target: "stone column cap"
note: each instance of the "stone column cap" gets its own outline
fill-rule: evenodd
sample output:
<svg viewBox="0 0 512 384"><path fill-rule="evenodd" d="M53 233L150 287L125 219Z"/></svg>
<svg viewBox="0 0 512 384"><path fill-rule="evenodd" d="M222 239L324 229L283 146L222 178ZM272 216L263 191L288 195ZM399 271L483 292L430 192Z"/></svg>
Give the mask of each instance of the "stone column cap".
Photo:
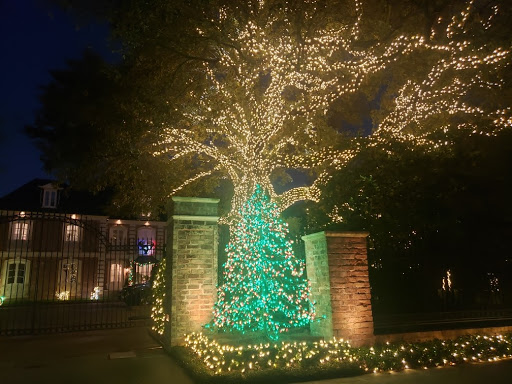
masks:
<svg viewBox="0 0 512 384"><path fill-rule="evenodd" d="M190 197L186 197L172 196L172 200L176 202L191 202L210 203L217 203L221 200L217 198L210 198Z"/></svg>
<svg viewBox="0 0 512 384"><path fill-rule="evenodd" d="M173 215L172 217L174 221L178 220L199 221L209 221L216 222L218 221L220 217L218 216L206 216L186 215Z"/></svg>
<svg viewBox="0 0 512 384"><path fill-rule="evenodd" d="M364 238L369 236L369 232L363 231L322 231L320 232L319 232L303 236L302 235L302 240L312 240L319 237L335 237L356 238L360 238L364 237Z"/></svg>

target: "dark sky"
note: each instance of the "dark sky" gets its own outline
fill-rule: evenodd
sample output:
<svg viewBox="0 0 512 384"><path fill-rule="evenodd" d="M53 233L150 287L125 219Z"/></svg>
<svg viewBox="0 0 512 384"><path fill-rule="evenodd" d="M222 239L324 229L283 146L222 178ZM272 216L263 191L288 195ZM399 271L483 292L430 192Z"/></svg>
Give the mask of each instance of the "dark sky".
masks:
<svg viewBox="0 0 512 384"><path fill-rule="evenodd" d="M0 0L0 175L0 197L36 177L49 177L44 172L39 158L40 154L23 132L23 127L33 122L36 111L39 107L38 96L40 87L51 80L49 69L65 68L67 60L80 58L86 49L93 49L109 59L112 54L108 46L108 26L99 24L76 27L73 17L58 9L50 9L40 0Z"/></svg>

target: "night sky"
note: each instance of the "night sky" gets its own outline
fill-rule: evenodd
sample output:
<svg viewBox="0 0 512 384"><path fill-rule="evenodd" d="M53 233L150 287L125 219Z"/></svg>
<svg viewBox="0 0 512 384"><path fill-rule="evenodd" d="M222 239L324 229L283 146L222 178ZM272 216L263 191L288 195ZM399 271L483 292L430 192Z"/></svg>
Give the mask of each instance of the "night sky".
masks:
<svg viewBox="0 0 512 384"><path fill-rule="evenodd" d="M86 49L92 49L108 59L112 59L113 55L108 44L108 29L106 25L96 24L77 27L73 17L58 9L49 9L41 0L0 0L0 148L1 154L0 161L0 197L10 192L28 181L38 177L49 177L42 169L39 152L24 134L23 127L34 122L35 112L39 107L38 95L40 91L40 86L47 84L51 79L49 69L65 69L67 60L80 58Z"/></svg>

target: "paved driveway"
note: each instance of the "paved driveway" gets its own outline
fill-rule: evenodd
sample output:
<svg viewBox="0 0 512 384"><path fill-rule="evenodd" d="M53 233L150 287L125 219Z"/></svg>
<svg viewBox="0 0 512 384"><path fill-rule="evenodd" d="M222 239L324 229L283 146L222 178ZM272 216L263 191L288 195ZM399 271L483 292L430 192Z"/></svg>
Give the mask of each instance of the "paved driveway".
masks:
<svg viewBox="0 0 512 384"><path fill-rule="evenodd" d="M142 327L34 336L0 337L0 383L18 384L61 384L87 384L117 383L122 384L162 383L175 384L189 384L193 383L148 334L147 329Z"/></svg>

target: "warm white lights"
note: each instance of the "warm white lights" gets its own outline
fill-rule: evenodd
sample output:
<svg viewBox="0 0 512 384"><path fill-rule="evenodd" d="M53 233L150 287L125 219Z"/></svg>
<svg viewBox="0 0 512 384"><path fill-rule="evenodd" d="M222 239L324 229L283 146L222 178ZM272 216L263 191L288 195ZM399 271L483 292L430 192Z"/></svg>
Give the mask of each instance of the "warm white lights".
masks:
<svg viewBox="0 0 512 384"><path fill-rule="evenodd" d="M59 300L65 301L70 299L70 291L60 291L55 293L56 298Z"/></svg>
<svg viewBox="0 0 512 384"><path fill-rule="evenodd" d="M259 10L251 13L251 17L235 31L225 29L231 44L217 47L218 62L205 64L204 71L210 85L200 93L189 93L196 103L185 111L180 122L172 127L164 127L154 152L154 156L167 156L172 161L184 157L200 157L205 168L170 192L174 194L192 182L215 173L223 175L233 183L235 190L230 217L234 217L258 183L267 191L282 210L297 201L306 199L318 201L321 193L319 187L327 182L335 170L341 169L358 154L363 145L377 146L390 140L397 140L434 149L451 144L449 140L432 137L432 128L424 128L428 119L457 115L461 117L456 123L438 126L439 133L458 129L473 134L492 135L504 128L512 126L511 108L492 110L469 105L467 99L470 91L477 88L490 90L503 88L503 82L488 75L510 63L510 49L470 41L467 35L468 21L474 10L472 0L446 23L440 17L428 36L403 34L387 42L382 41L370 46L360 44L364 1L355 0L355 19L351 25L330 25L323 29L312 29L297 39L296 26L286 18L286 9L281 16L269 14L266 2L259 2ZM325 116L333 102L344 95L359 91L369 78L404 57L414 54L427 56L430 69L424 79L406 81L399 90L389 113L381 117L371 136L363 139L348 139L343 151L333 149L341 137L327 125ZM281 169L311 170L316 177L311 186L295 188L278 195L271 184L271 175ZM480 22L481 33L487 33L500 9L494 5L489 18ZM217 21L219 30L224 30L223 25L230 18L222 8ZM314 13L304 15L306 22L313 20ZM198 36L206 36L208 31L198 30ZM478 119L488 120L486 124L473 123Z"/></svg>
<svg viewBox="0 0 512 384"><path fill-rule="evenodd" d="M100 296L101 289L100 291L100 289L97 285L90 294L90 300L99 300Z"/></svg>

